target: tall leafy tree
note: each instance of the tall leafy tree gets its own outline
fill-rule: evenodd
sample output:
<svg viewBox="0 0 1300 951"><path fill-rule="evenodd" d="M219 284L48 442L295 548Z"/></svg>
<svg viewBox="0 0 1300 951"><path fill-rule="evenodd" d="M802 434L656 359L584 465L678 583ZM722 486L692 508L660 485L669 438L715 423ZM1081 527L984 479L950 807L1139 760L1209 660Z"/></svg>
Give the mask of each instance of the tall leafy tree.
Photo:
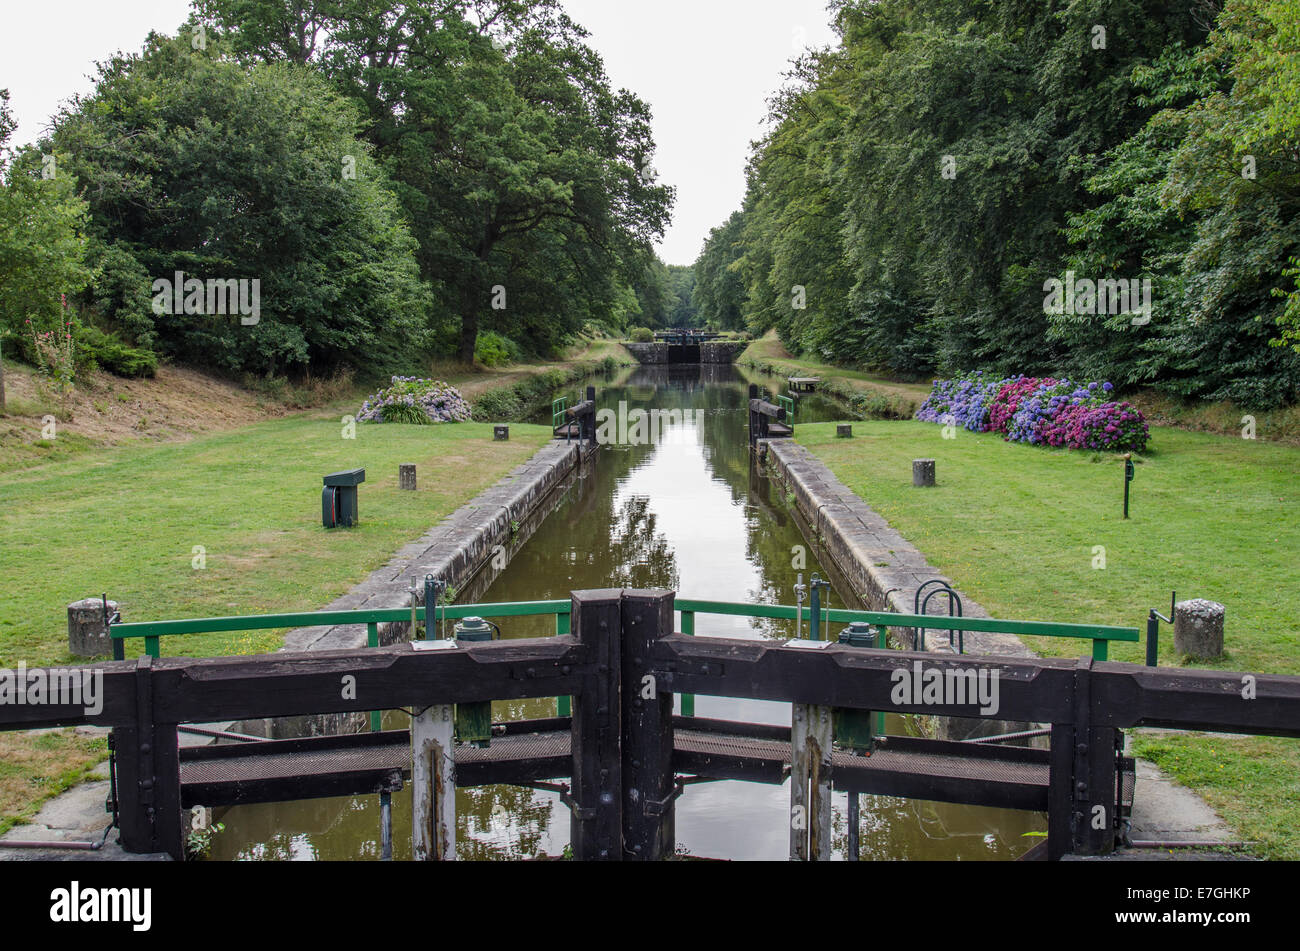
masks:
<svg viewBox="0 0 1300 951"><path fill-rule="evenodd" d="M589 319L612 320L624 301L620 287L632 284L650 257L650 244L665 228L673 193L644 174L653 151L648 106L630 92L611 90L600 59L583 41L586 34L551 0L536 2L343 0L333 3L280 0L202 0L197 6L206 23L230 32L235 46L265 60L305 57L363 107L369 123L365 133L396 183L418 244L422 272L431 289L434 306L459 316L457 355L470 361L480 327L527 333L528 342L542 347ZM297 23L312 37L295 41Z"/></svg>
<svg viewBox="0 0 1300 951"><path fill-rule="evenodd" d="M246 68L224 55L215 40L197 48L189 34L173 38L151 35L140 55L118 56L103 66L93 94L77 99L56 118L51 146L87 197L93 221L92 253L105 271L92 296L103 316L138 340L184 360L236 371L275 373L297 368L403 363L403 349L419 345L423 326L414 244L383 175L357 137L358 111L307 69L287 62ZM227 315L154 312L154 280L173 280L176 271L197 280L260 281L260 313L255 324Z"/></svg>
<svg viewBox="0 0 1300 951"><path fill-rule="evenodd" d="M8 108L9 91L0 89L0 331L18 337L28 335L28 321L45 330L59 320L61 295L79 293L94 275L86 260L87 206L77 195L74 180L61 166L59 155L26 148L16 155L7 146L16 125Z"/></svg>

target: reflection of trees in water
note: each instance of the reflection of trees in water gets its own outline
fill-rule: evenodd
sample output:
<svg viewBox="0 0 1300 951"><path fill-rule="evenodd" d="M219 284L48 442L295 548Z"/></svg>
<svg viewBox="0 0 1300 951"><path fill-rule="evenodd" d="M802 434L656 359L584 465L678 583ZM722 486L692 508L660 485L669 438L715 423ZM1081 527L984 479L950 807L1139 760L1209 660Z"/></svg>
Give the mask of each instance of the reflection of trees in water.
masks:
<svg viewBox="0 0 1300 951"><path fill-rule="evenodd" d="M299 859L338 861L379 858L380 811L377 795L370 796L312 800L241 807L216 816L216 820L226 824L226 829L214 837L212 855L217 859L284 861ZM396 855L409 854L410 831L409 810L394 809L394 846ZM393 798L396 807L402 794L395 793Z"/></svg>
<svg viewBox="0 0 1300 951"><path fill-rule="evenodd" d="M676 589L679 585L680 578L675 556L666 537L658 529L656 516L650 509L651 499L643 496L627 497L612 518L612 529L606 539L607 544L590 547L579 555L591 568L604 564L612 587L645 588L664 587Z"/></svg>
<svg viewBox="0 0 1300 951"><path fill-rule="evenodd" d="M860 798L861 819L860 856L863 861L948 860L1014 860L1038 843L1039 839L1025 836L1027 832L1041 831L1046 825L1037 814L863 794ZM836 800L833 807L833 849L847 857L848 845L847 803Z"/></svg>
<svg viewBox="0 0 1300 951"><path fill-rule="evenodd" d="M457 829L458 857L463 860L514 860L534 857L544 849L544 843L549 838L553 804L533 790L521 787L497 785L459 790L457 800Z"/></svg>

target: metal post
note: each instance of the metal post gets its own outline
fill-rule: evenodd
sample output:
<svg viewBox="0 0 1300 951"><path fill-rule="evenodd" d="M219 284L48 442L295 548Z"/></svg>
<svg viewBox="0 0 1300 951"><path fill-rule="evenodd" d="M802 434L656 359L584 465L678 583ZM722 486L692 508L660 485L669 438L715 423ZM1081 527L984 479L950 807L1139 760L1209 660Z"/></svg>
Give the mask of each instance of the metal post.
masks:
<svg viewBox="0 0 1300 951"><path fill-rule="evenodd" d="M797 582L794 588L796 599L796 639L802 639L802 626L803 620L802 609L805 591L802 573L797 574Z"/></svg>
<svg viewBox="0 0 1300 951"><path fill-rule="evenodd" d="M451 861L456 859L455 831L456 827L453 705L432 705L412 720L411 736L413 761L412 778L413 802L413 856L416 861Z"/></svg>
<svg viewBox="0 0 1300 951"><path fill-rule="evenodd" d="M810 640L815 641L821 641L820 626L820 580L817 574L813 574L810 580Z"/></svg>
<svg viewBox="0 0 1300 951"><path fill-rule="evenodd" d="M790 861L808 861L809 838L808 827L810 818L809 813L807 778L809 770L809 732L810 706L795 703L792 707L791 760L790 838Z"/></svg>
<svg viewBox="0 0 1300 951"><path fill-rule="evenodd" d="M822 640L821 632L822 626L821 589L825 588L829 591L830 585L829 581L821 580L817 574L813 574L809 582L810 594L810 639L814 641ZM827 635L829 640L829 620L826 624Z"/></svg>
<svg viewBox="0 0 1300 951"><path fill-rule="evenodd" d="M790 859L796 861L828 861L831 853L831 771L832 711L829 707L800 704L792 704L792 719L791 808L790 812L791 838Z"/></svg>
<svg viewBox="0 0 1300 951"><path fill-rule="evenodd" d="M681 615L682 621L682 634L688 636L695 636L695 612L682 611ZM683 717L695 717L695 695L683 694L681 698L681 712Z"/></svg>
<svg viewBox="0 0 1300 951"><path fill-rule="evenodd" d="M559 613L556 617L555 631L557 636L562 636L570 634L570 615ZM572 709L571 697L567 696L557 697L557 717L570 717Z"/></svg>
<svg viewBox="0 0 1300 951"><path fill-rule="evenodd" d="M376 648L380 647L378 625L375 621L367 624L367 643L369 648ZM381 711L371 711L369 715L369 723L371 732L379 732L382 728L382 715Z"/></svg>
<svg viewBox="0 0 1300 951"><path fill-rule="evenodd" d="M418 590L413 579L409 586L410 612L410 641L416 641L418 632L418 601L417 596ZM429 631L426 611L426 639L429 639Z"/></svg>
<svg viewBox="0 0 1300 951"><path fill-rule="evenodd" d="M1146 667L1158 667L1159 626L1160 622L1159 615L1152 609L1149 614L1147 625L1146 656Z"/></svg>
<svg viewBox="0 0 1300 951"><path fill-rule="evenodd" d="M1124 519L1129 520L1130 502L1130 486L1135 478L1135 466L1132 460L1131 454L1126 454L1124 458L1125 462L1124 507Z"/></svg>

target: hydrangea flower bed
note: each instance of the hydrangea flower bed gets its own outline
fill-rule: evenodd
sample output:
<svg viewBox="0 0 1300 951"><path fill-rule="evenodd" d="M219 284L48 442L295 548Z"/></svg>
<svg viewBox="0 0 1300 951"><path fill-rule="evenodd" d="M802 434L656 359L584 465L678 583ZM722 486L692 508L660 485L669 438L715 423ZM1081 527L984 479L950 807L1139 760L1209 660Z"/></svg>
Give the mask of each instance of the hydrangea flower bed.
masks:
<svg viewBox="0 0 1300 951"><path fill-rule="evenodd" d="M458 391L445 382L411 377L393 377L390 387L370 396L363 405L357 416L358 422L375 423L400 423L420 425L468 421L471 417L471 408Z"/></svg>
<svg viewBox="0 0 1300 951"><path fill-rule="evenodd" d="M987 376L981 370L971 374L951 380L935 381L933 391L915 415L918 420L949 425L956 425L975 432L984 431L991 403L998 393L1002 380Z"/></svg>
<svg viewBox="0 0 1300 951"><path fill-rule="evenodd" d="M996 379L979 372L955 379L935 381L933 391L916 415L917 420L957 426L976 432L1001 432L1008 441L1063 448L1096 451L1143 452L1149 440L1149 426L1140 412L1130 404L1111 402L1112 384L1097 382L1081 384L1066 380L1024 377Z"/></svg>

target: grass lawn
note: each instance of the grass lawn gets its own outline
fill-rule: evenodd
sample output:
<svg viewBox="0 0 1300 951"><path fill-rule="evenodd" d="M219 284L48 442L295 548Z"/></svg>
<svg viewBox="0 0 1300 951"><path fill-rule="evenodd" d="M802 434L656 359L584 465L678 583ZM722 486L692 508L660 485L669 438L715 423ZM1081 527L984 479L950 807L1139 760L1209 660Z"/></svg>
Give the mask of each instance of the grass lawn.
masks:
<svg viewBox="0 0 1300 951"><path fill-rule="evenodd" d="M355 441L342 439L341 416L319 413L286 418L182 442L84 450L71 459L7 474L0 482L0 571L6 590L0 605L0 668L67 663L66 603L103 592L118 601L127 621L321 609L386 562L395 553L530 456L551 437L548 427L512 425L509 443L493 442L491 425L357 426ZM0 834L34 814L45 801L81 781L106 755L105 741L65 731L0 734ZM368 482L360 488L360 526L328 533L320 524L321 476L347 468L366 468ZM281 645L284 631L164 638L162 654L202 656L271 652ZM399 463L418 464L418 493L397 489ZM195 546L204 548L204 568L195 569ZM140 653L143 641L130 641L127 656Z"/></svg>
<svg viewBox="0 0 1300 951"><path fill-rule="evenodd" d="M528 458L551 437L547 427L512 424L510 443L495 443L488 424L422 427L358 426L355 441L343 439L342 421L371 389L333 380L283 392L252 392L187 369L162 368L156 381L122 381L99 374L80 383L70 425L60 424L55 440L39 439L43 415L53 412L29 368L7 365L8 415L0 414L0 574L6 589L0 604L0 668L66 663L66 603L107 591L128 621L320 609L387 562L393 554ZM64 730L0 734L0 834L34 814L45 801L81 781L106 755L105 741ZM496 370L433 367L430 375L449 380L471 401L549 370L591 368L607 358L628 364L627 352L610 340L587 341L560 363L517 365ZM351 531L326 532L320 525L321 476L358 466L368 470L360 501L361 524ZM284 631L164 638L162 654L203 656L274 651L281 645ZM419 466L419 492L397 490L397 469L402 462ZM305 405L324 407L309 414L284 415ZM203 548L203 568L195 568L196 546ZM128 656L141 652L143 641L131 641Z"/></svg>
<svg viewBox="0 0 1300 951"><path fill-rule="evenodd" d="M45 801L90 778L93 768L108 757L107 740L103 737L82 735L71 729L20 733L0 733L0 836L16 824L35 815ZM106 813L103 826L111 819Z"/></svg>
<svg viewBox="0 0 1300 951"><path fill-rule="evenodd" d="M1171 589L1181 600L1201 596L1227 605L1227 656L1209 666L1249 672L1300 674L1300 589L1296 584L1300 523L1291 516L1300 503L1300 448L1155 427L1149 452L1139 458L1130 521L1122 521L1123 463L1118 456L1052 450L1005 442L997 435L958 431L956 440L942 439L943 427L919 422L857 422L853 441L836 440L834 424L797 426L797 437L970 596L997 617L1143 627L1149 608L1167 611ZM1300 858L1300 742L1163 734L1139 741L1150 758L1204 795L1246 838L1258 839L1272 857ZM922 491L911 487L911 462L918 457L936 459L939 487ZM1075 656L1080 645L1052 639L1028 639L1029 646L1049 656ZM1112 644L1113 660L1143 662L1143 646ZM1170 626L1162 626L1161 665L1177 665ZM1102 548L1105 568L1094 566Z"/></svg>
<svg viewBox="0 0 1300 951"><path fill-rule="evenodd" d="M105 592L119 602L125 620L310 610L322 607L387 562L393 552L417 537L530 456L550 438L546 427L513 425L509 443L493 442L491 425L414 426L357 426L355 441L343 439L340 417L317 414L282 419L184 442L89 452L25 472L9 472L0 485L0 574L7 584L0 610L0 667L66 662L66 603ZM365 467L368 480L361 488L359 528L327 533L320 524L321 477L331 471ZM268 652L281 644L280 632L174 638L163 642L163 654L208 655ZM419 465L419 492L406 494L397 489L398 465L408 461ZM194 568L196 546L202 546L206 563L201 571Z"/></svg>

